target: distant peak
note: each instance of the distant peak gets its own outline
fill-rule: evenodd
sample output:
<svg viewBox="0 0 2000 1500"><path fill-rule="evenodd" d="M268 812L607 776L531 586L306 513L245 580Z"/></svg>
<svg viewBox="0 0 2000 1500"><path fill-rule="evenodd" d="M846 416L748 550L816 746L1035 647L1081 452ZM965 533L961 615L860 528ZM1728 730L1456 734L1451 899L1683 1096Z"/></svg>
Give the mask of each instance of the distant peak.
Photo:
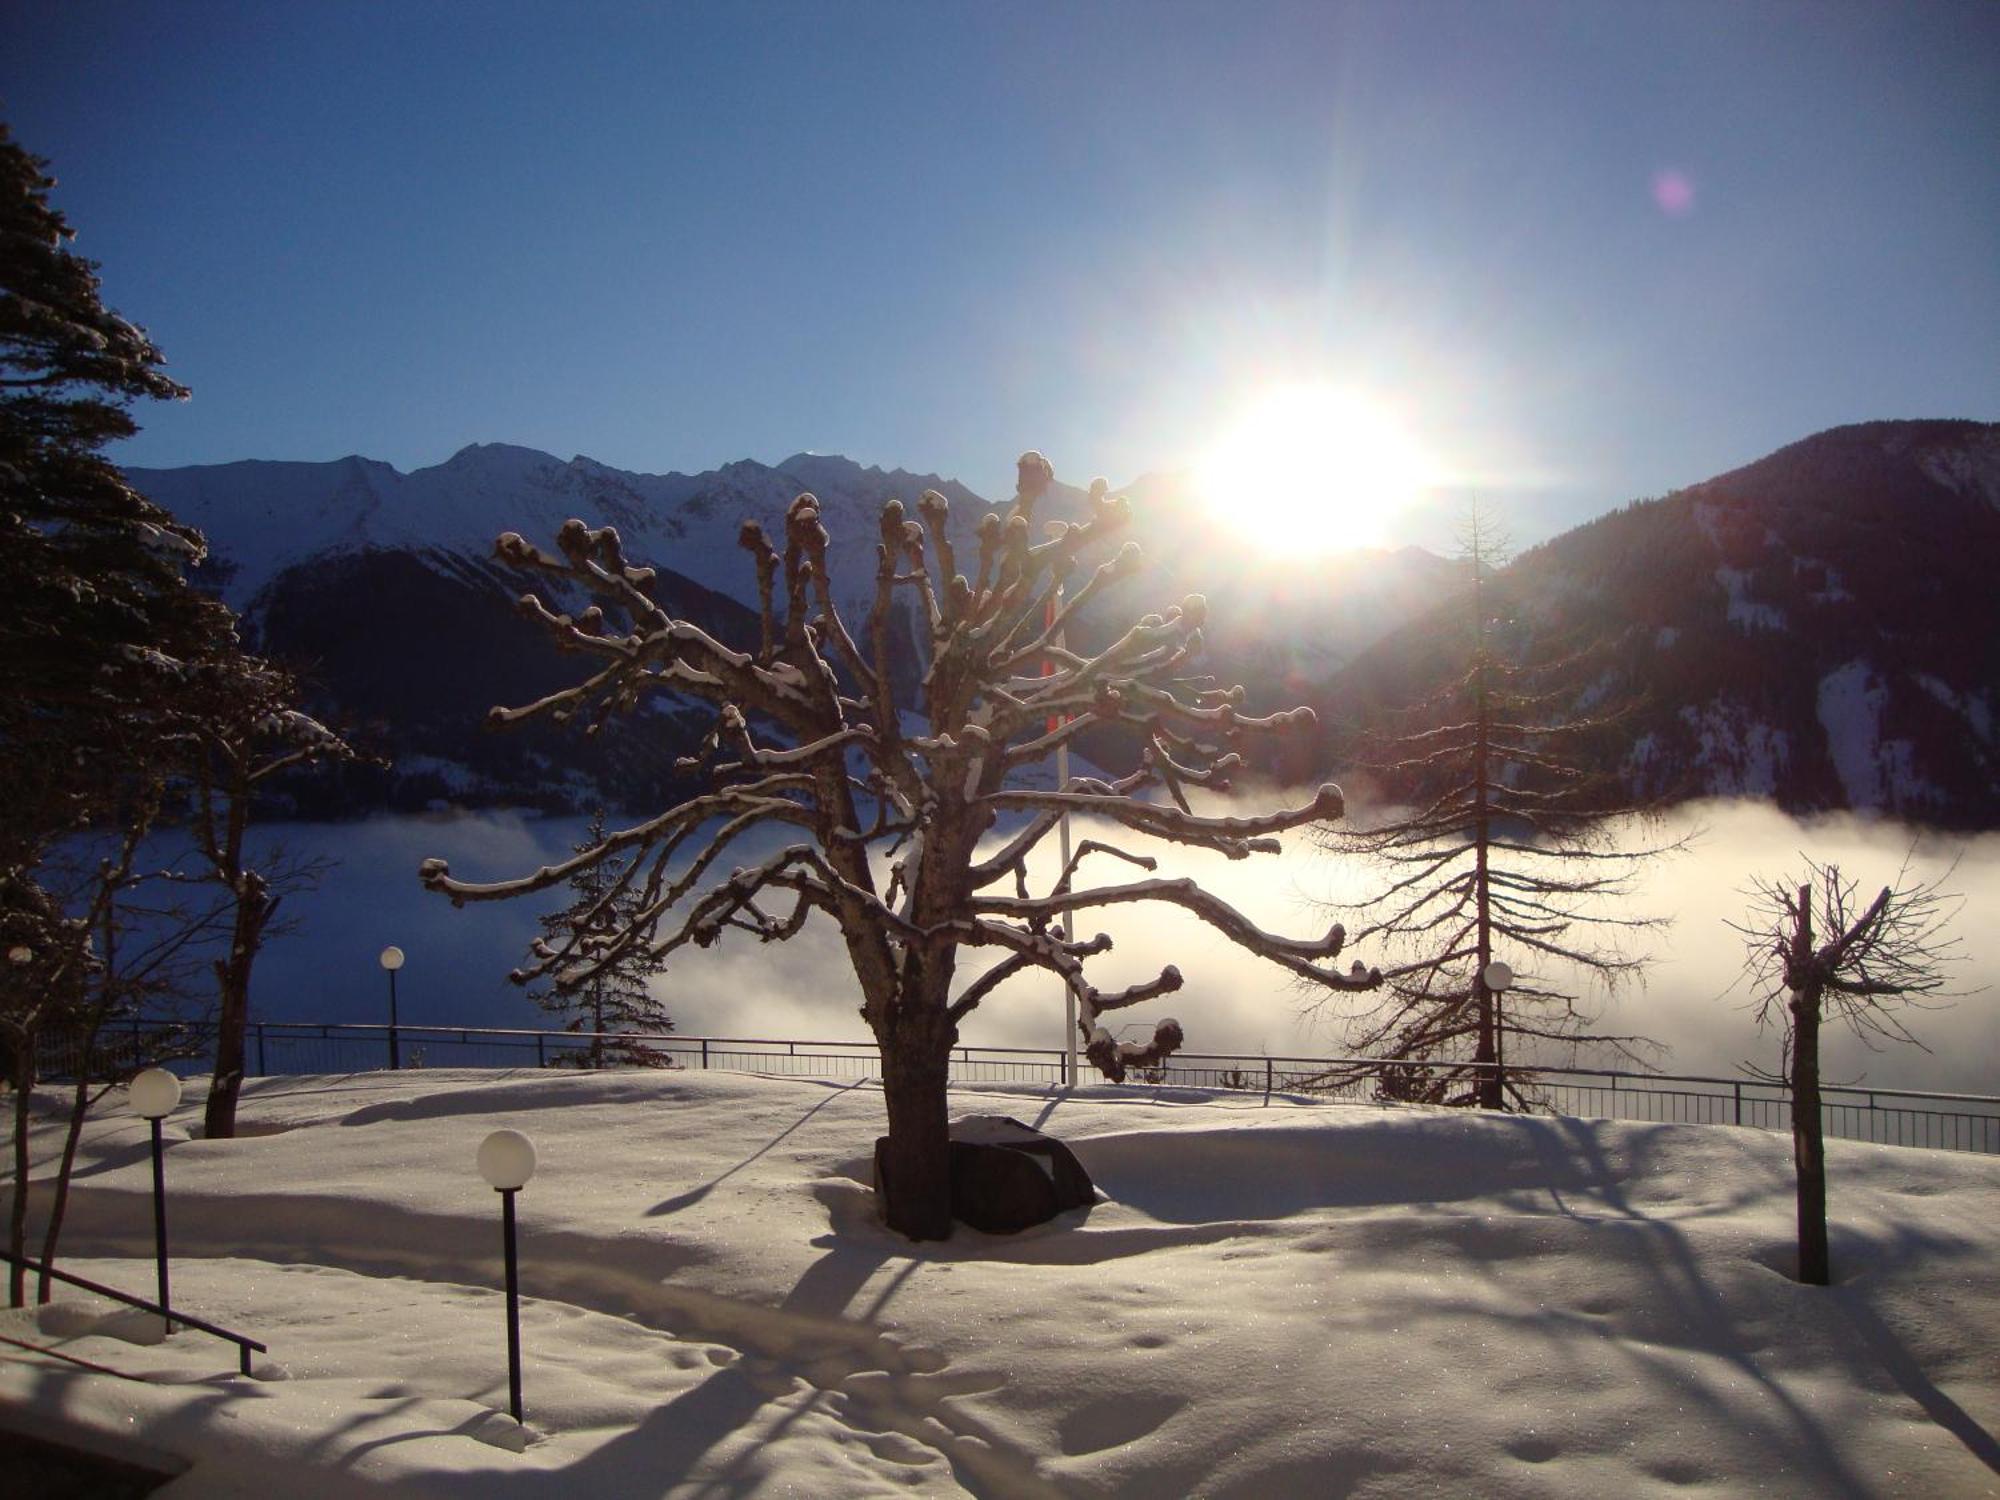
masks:
<svg viewBox="0 0 2000 1500"><path fill-rule="evenodd" d="M535 463L558 464L558 460L551 454L535 449L504 443L475 443L465 445L449 458L441 467L491 466L496 463Z"/></svg>

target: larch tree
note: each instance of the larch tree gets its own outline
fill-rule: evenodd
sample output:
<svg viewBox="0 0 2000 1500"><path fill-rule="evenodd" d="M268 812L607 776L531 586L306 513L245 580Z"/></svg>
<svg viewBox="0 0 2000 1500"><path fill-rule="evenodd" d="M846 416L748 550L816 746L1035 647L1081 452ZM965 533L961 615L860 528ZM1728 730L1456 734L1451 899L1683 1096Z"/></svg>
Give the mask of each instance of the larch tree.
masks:
<svg viewBox="0 0 2000 1500"><path fill-rule="evenodd" d="M1534 669L1507 661L1491 611L1492 577L1507 549L1487 515L1475 504L1458 530L1467 576L1464 669L1440 691L1396 715L1397 728L1366 736L1364 769L1385 800L1409 798L1370 821L1319 829L1319 846L1376 876L1358 903L1354 941L1380 949L1387 964L1382 989L1345 1005L1346 1046L1361 1062L1325 1075L1327 1085L1372 1078L1384 1097L1502 1109L1535 1105L1531 1063L1597 1046L1629 1057L1644 1039L1598 1032L1592 1012L1562 981L1573 973L1613 986L1640 973L1645 962L1630 940L1661 922L1622 908L1644 861L1679 848L1683 840L1629 847L1614 840L1621 819L1633 816L1588 768L1613 725L1611 716L1576 712L1575 657ZM1488 985L1496 958L1515 972L1511 988Z"/></svg>
<svg viewBox="0 0 2000 1500"><path fill-rule="evenodd" d="M613 935L583 929L516 972L521 981L613 963L640 946L661 958L740 930L766 942L791 938L815 915L837 924L881 1058L888 1131L877 1153L881 1205L889 1226L914 1239L946 1238L952 1229L946 1074L961 1021L1013 977L1052 973L1076 999L1083 1051L1109 1079L1166 1059L1184 1040L1176 1020L1158 1020L1149 1042L1117 1042L1102 1018L1180 988L1177 968L1113 992L1092 985L1085 969L1112 939L1078 931L1089 913L1143 902L1178 906L1249 950L1319 986L1358 990L1378 981L1360 965L1337 970L1344 929L1298 940L1268 932L1188 878L1142 878L1082 887L1078 866L1099 858L1151 873L1156 858L1088 838L1039 893L1031 888L1031 861L1069 812L1157 840L1243 856L1276 850L1278 833L1341 813L1340 790L1328 785L1303 806L1242 817L1193 812L1188 791L1227 788L1242 738L1310 724L1310 710L1246 716L1240 692L1193 679L1206 607L1199 595L1138 620L1094 654L1063 646L1070 617L1139 566L1135 544L1106 556L1130 509L1095 481L1082 522L1051 521L1038 542L1036 512L1054 478L1041 454L1026 453L1012 504L981 519L976 560L961 570L943 496L926 491L913 518L897 500L882 509L871 605L857 635L840 615L826 570L829 536L810 493L789 506L782 553L754 522L741 529L762 598L760 640L736 650L661 608L649 592L653 572L626 559L616 532L569 521L549 553L510 533L499 540L498 556L593 599L572 615L528 594L521 608L594 665L583 681L524 707L494 710L497 724L544 716L599 730L609 716L666 693L714 704L713 729L694 767L707 771L711 789L606 838L595 848L516 880L461 881L438 859L424 863L423 882L457 901L503 898L558 886L588 864L631 857L618 883L639 892L637 912ZM1076 777L1053 789L1027 789L1018 780L1090 724L1124 726L1144 748L1137 768L1115 779ZM894 697L892 642L906 601L925 657L918 701L907 714ZM726 852L748 834L789 833L783 845L708 883ZM993 961L970 980L958 973L966 949Z"/></svg>
<svg viewBox="0 0 2000 1500"><path fill-rule="evenodd" d="M634 945L611 963L577 965L573 979L558 969L549 985L530 994L544 1010L564 1018L566 1031L591 1034L588 1048L558 1053L557 1064L601 1069L607 1066L672 1067L670 1054L648 1044L632 1033L659 1034L674 1029L663 1002L650 991L648 979L666 971L666 960L644 945ZM536 951L547 955L581 937L611 938L638 919L641 894L625 877L636 856L613 856L577 867L568 879L572 903L539 918L542 935ZM573 852L580 855L598 848L606 839L605 813L598 809ZM607 1039L607 1029L620 1034Z"/></svg>
<svg viewBox="0 0 2000 1500"><path fill-rule="evenodd" d="M1946 965L1957 960L1956 943L1944 931L1962 903L1936 883L1900 878L1862 906L1857 882L1845 878L1837 866L1807 862L1801 874L1791 880L1760 880L1750 889L1751 909L1746 922L1730 925L1746 943L1745 974L1756 996L1758 1025L1778 1024L1784 1037L1781 1072L1757 1075L1786 1087L1790 1099L1795 1168L1798 1280L1822 1287L1830 1282L1820 1045L1823 1027L1831 1021L1869 1042L1890 1041L1920 1045L1897 1016L1898 1009L1921 1006L1944 990Z"/></svg>

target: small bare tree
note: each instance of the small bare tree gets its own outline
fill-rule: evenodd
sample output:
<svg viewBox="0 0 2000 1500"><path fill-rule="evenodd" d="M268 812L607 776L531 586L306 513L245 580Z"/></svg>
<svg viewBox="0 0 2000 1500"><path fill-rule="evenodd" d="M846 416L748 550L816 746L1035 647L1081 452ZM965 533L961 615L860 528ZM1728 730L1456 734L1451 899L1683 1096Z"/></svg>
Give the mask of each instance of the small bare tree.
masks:
<svg viewBox="0 0 2000 1500"><path fill-rule="evenodd" d="M1784 1066L1780 1073L1758 1075L1786 1087L1790 1095L1797 1190L1798 1280L1823 1286L1830 1282L1819 1038L1826 1019L1845 1025L1870 1045L1882 1040L1921 1045L1895 1014L1943 991L1945 965L1957 961L1956 942L1943 932L1963 902L1941 890L1940 882L1912 882L1906 866L1896 885L1883 887L1864 909L1858 902L1857 883L1843 877L1838 867L1810 862L1794 881L1759 880L1748 892L1753 902L1746 922L1731 925L1746 941L1745 975L1756 993L1758 1023L1782 1025Z"/></svg>
<svg viewBox="0 0 2000 1500"><path fill-rule="evenodd" d="M610 714L664 693L706 700L718 710L702 757L715 788L525 878L482 884L455 879L441 859L424 863L423 882L457 901L510 897L559 885L586 865L633 853L617 884L642 894L637 914L611 935L583 927L558 947L543 943L517 980L611 965L642 944L659 957L738 928L766 942L793 937L815 913L837 922L881 1056L888 1131L880 1156L884 1218L911 1239L946 1238L951 1229L946 1072L960 1022L1007 980L1033 969L1055 974L1076 998L1085 1053L1108 1078L1165 1059L1183 1040L1177 1021L1160 1020L1148 1044L1118 1044L1099 1018L1180 988L1179 970L1109 993L1085 979L1085 962L1111 948L1109 936L1078 937L1073 924L1087 911L1147 901L1179 906L1251 951L1323 987L1368 988L1379 975L1329 966L1345 944L1341 926L1308 940L1272 935L1189 879L1147 879L1078 889L1077 865L1100 854L1151 872L1156 860L1086 839L1041 895L1030 892L1030 859L1070 811L1149 837L1238 856L1277 850L1277 833L1341 813L1340 790L1328 785L1304 806L1247 818L1196 814L1186 791L1227 787L1241 737L1311 723L1309 709L1253 719L1241 711L1242 693L1192 679L1206 607L1200 595L1140 619L1096 654L1080 654L1060 644L1075 612L1138 566L1137 547L1127 543L1065 597L1064 583L1126 524L1130 506L1096 481L1082 523L1055 523L1035 542L1036 509L1054 478L1041 454L1026 453L1012 506L982 518L973 573L960 572L943 496L926 491L913 521L896 500L881 511L872 607L858 639L840 616L827 572L828 535L811 494L790 505L782 556L755 522L742 527L762 597L760 641L736 651L654 602L651 570L627 562L616 532L569 521L552 556L511 533L498 542L500 558L586 592L596 600L573 617L529 594L521 608L597 667L583 682L522 708L494 710L498 724L544 715L598 729ZM1078 777L1051 791L1009 784L1091 724L1123 726L1143 747L1139 768L1113 781ZM892 643L906 599L925 655L919 702L909 721L894 696ZM702 890L723 853L749 832L795 830L795 840ZM965 948L989 950L998 961L961 986L956 964ZM997 847L981 842L1006 819Z"/></svg>
<svg viewBox="0 0 2000 1500"><path fill-rule="evenodd" d="M211 1139L232 1138L244 1074L253 967L267 940L279 930L273 925L285 894L315 888L327 862L274 852L259 862L247 839L257 796L274 777L315 761L352 759L354 752L341 737L298 708L300 688L288 672L259 658L240 654L191 672L186 728L189 832L209 878L225 890L232 923L227 950L214 963L218 999L214 1074L204 1113L204 1135Z"/></svg>
<svg viewBox="0 0 2000 1500"><path fill-rule="evenodd" d="M131 787L120 829L70 847L38 868L33 889L9 891L0 911L6 963L0 966L0 1046L7 1054L14 1092L14 1153L8 1236L11 1302L21 1306L25 1285L24 1256L31 1199L47 1193L41 1248L44 1268L54 1263L83 1127L89 1112L106 1090L152 1062L187 1053L185 1028L161 1015L162 1003L191 1003L202 950L226 925L219 904L185 900L190 888L170 871L140 867L140 852L153 828L165 786L158 777ZM33 1096L45 1064L67 1080L69 1099L67 1128L53 1178L30 1184L28 1145ZM46 1302L50 1283L44 1269L39 1297Z"/></svg>

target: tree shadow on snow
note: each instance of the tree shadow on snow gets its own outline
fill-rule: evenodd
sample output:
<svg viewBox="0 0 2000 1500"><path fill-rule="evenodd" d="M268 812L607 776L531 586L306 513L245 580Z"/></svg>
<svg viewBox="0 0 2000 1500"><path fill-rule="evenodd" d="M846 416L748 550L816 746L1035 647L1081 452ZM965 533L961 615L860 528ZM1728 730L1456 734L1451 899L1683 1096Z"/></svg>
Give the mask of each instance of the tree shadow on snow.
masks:
<svg viewBox="0 0 2000 1500"><path fill-rule="evenodd" d="M750 1154L706 1182L684 1192L665 1199L646 1210L647 1217L666 1216L699 1203L719 1185L767 1154L829 1105L871 1081L863 1077L852 1082L830 1087L830 1092L784 1129Z"/></svg>

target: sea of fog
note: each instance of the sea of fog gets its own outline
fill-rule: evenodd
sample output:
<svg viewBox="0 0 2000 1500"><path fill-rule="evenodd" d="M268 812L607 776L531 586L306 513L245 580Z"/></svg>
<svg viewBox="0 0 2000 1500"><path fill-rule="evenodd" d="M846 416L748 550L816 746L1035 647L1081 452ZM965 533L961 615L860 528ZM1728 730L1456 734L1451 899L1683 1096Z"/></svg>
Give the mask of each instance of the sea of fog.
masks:
<svg viewBox="0 0 2000 1500"><path fill-rule="evenodd" d="M1919 836L1893 823L1844 818L1801 823L1760 804L1714 803L1683 811L1664 832L1696 831L1692 851L1652 862L1630 897L1629 912L1672 918L1638 945L1654 959L1643 981L1613 994L1584 990L1606 1031L1639 1033L1663 1044L1655 1066L1670 1072L1734 1075L1742 1063L1778 1066L1779 1037L1757 1030L1741 975L1744 945L1726 923L1745 914L1748 882L1798 871L1802 855L1837 864L1871 892L1886 882L1942 876L1965 900L1952 928L1964 961L1948 971L1960 998L1905 1018L1927 1050L1900 1045L1873 1051L1842 1035L1831 1042L1828 1081L2000 1094L2000 837ZM272 826L262 836L335 862L317 890L286 902L296 930L273 943L258 965L253 1010L264 1020L386 1021L388 988L376 956L391 943L409 956L398 982L403 1023L536 1027L547 1019L505 976L522 959L540 913L566 904L558 892L458 908L421 888L415 872L426 857L443 856L462 879L513 878L568 853L582 823L501 813ZM1117 947L1091 965L1092 980L1106 990L1148 978L1170 961L1187 976L1182 992L1127 1013L1134 1038L1171 1013L1185 1026L1188 1052L1315 1056L1343 1051L1338 1016L1313 1010L1285 974L1236 950L1205 925L1174 910L1124 907L1078 926L1112 933ZM682 1035L866 1040L858 999L835 929L818 919L791 942L765 945L734 931L710 950L685 949L655 983ZM1272 930L1301 936L1322 931L1328 919L1317 902L1366 888L1366 870L1323 854L1296 833L1283 854L1236 861L1158 846L1162 874L1189 874ZM1001 988L966 1021L962 1039L971 1045L1057 1047L1063 1042L1062 993L1048 977L1029 974ZM1127 878L1129 867L1106 860L1095 876L1106 884ZM1388 956L1355 949L1345 957L1380 962Z"/></svg>

